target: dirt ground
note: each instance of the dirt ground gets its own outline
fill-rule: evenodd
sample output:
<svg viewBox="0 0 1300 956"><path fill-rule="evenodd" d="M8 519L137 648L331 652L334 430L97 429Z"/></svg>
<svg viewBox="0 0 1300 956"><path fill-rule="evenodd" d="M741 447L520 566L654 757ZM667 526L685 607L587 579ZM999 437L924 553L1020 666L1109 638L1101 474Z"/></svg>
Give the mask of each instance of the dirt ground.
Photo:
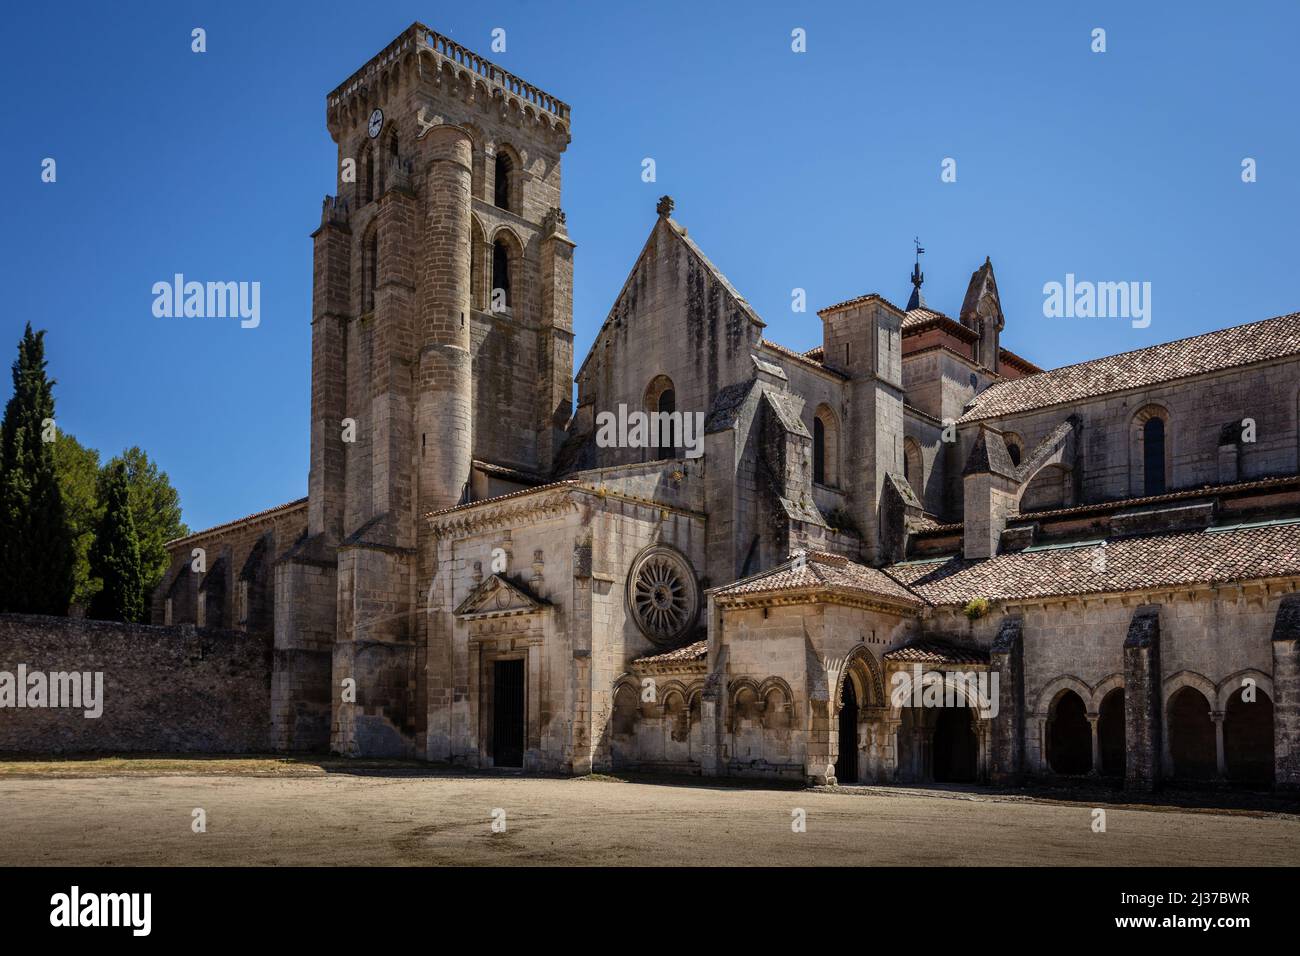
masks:
<svg viewBox="0 0 1300 956"><path fill-rule="evenodd" d="M567 779L367 768L252 760L209 764L186 762L0 764L0 865L921 865L1300 865L1300 816L1254 811L1135 807L1116 803L1059 802L1019 796L880 788L844 788L837 792L591 778ZM1093 831L1093 806L1106 809L1106 832ZM196 807L206 811L206 833L191 830ZM791 829L797 810L805 812L806 832ZM504 811L504 832L493 832L494 811Z"/></svg>

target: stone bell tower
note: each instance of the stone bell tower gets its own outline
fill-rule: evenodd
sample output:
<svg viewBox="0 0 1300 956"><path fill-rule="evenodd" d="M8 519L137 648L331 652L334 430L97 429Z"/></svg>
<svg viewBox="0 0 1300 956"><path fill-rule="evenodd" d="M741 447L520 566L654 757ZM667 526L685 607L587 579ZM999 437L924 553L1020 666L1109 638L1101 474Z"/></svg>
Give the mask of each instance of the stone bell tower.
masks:
<svg viewBox="0 0 1300 956"><path fill-rule="evenodd" d="M572 249L560 204L560 156L569 141L569 106L421 24L412 25L327 97L327 126L337 146L337 195L326 198L314 242L311 433L307 537L282 558L276 574L286 610L277 622L276 734L280 746L318 746L325 731L332 750L353 754L415 755L426 751L428 701L451 677L426 664L432 569L423 515L473 499L483 473L548 476L569 414L572 374Z"/></svg>

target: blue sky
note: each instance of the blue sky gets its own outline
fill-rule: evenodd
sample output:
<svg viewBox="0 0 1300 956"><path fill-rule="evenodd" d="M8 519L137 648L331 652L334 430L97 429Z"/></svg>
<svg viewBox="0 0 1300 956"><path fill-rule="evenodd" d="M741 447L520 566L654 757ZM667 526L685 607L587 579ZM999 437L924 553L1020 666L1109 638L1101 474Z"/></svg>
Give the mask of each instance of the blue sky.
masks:
<svg viewBox="0 0 1300 956"><path fill-rule="evenodd" d="M25 320L45 329L61 427L107 455L139 443L170 473L192 528L219 523L305 494L308 460L311 240L323 195L334 191L334 150L324 126L324 96L413 21L423 21L573 105L573 140L564 158L564 205L576 250L575 320L579 363L653 223L656 197L674 195L678 219L768 323L768 337L803 350L821 341L816 308L871 290L904 302L915 235L923 241L928 303L955 314L971 272L991 255L1007 318L1004 345L1049 367L1300 309L1295 232L1300 185L1294 58L1300 18L1295 2L1243 4L698 3L367 3L28 3L8 9L3 37L6 214L0 240L6 307L0 315L0 358L10 364ZM195 279L260 281L262 324L154 318L150 288L179 271ZM1043 284L1071 274L1096 281L1150 281L1152 325L1137 330L1125 319L1044 319ZM193 27L207 29L208 53L190 52ZM791 313L792 288L807 289L809 311ZM506 29L507 52L490 54L492 28ZM1090 52L1092 28L1107 30L1107 52ZM1257 160L1258 182L1241 182L1242 158ZM40 182L43 158L57 160L57 183ZM656 159L658 182L641 182L641 160ZM807 53L790 51L793 28L807 30ZM956 159L957 182L940 182L940 163Z"/></svg>

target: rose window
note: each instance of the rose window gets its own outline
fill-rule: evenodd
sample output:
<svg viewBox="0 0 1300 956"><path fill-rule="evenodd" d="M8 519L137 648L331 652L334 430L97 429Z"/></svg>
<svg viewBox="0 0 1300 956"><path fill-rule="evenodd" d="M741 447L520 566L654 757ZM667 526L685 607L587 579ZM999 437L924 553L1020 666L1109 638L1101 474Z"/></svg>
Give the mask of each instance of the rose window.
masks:
<svg viewBox="0 0 1300 956"><path fill-rule="evenodd" d="M698 608L698 591L693 571L686 559L670 548L655 547L643 553L634 563L629 576L628 595L629 608L641 632L657 644L670 644L683 636L694 622Z"/></svg>

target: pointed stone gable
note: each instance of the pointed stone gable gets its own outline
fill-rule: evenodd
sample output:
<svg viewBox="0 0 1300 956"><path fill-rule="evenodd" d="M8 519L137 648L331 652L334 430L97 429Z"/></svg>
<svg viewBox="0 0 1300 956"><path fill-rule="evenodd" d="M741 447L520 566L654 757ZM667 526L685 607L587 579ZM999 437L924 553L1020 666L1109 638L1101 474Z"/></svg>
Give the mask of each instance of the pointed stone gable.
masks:
<svg viewBox="0 0 1300 956"><path fill-rule="evenodd" d="M986 257L986 262L973 273L958 317L962 324L973 329L979 329L980 320L995 319L999 330L1004 329L1005 323L991 261Z"/></svg>

